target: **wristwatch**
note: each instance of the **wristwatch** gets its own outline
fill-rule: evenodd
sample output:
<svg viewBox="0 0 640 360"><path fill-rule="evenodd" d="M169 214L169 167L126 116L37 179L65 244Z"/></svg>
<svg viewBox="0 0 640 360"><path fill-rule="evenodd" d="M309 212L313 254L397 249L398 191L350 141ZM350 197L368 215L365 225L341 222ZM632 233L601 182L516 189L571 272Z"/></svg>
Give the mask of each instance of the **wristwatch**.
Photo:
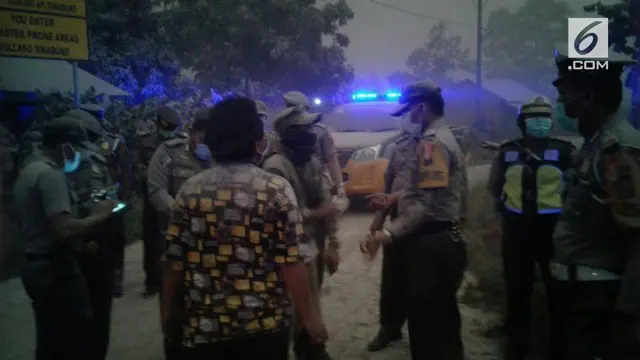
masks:
<svg viewBox="0 0 640 360"><path fill-rule="evenodd" d="M389 242L392 242L393 240L393 236L391 232L388 229L384 228L383 227L382 231L387 238Z"/></svg>

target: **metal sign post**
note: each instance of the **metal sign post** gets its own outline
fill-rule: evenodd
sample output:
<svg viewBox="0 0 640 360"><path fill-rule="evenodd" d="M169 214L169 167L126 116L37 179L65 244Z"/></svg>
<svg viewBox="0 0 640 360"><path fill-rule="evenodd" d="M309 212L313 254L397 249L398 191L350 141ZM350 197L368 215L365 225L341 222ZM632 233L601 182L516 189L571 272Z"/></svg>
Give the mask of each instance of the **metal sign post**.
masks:
<svg viewBox="0 0 640 360"><path fill-rule="evenodd" d="M80 102L80 95L78 81L78 65L77 61L73 61L72 64L73 87L74 100L74 104L75 108L79 108Z"/></svg>

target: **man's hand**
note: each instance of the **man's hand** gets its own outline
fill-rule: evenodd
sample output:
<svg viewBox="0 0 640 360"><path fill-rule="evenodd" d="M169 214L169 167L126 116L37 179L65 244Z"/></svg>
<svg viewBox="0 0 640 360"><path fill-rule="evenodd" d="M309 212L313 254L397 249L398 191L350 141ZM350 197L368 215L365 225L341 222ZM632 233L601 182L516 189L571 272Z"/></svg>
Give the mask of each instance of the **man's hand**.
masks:
<svg viewBox="0 0 640 360"><path fill-rule="evenodd" d="M392 240L382 231L379 230L372 233L368 234L366 239L360 243L360 249L362 253L368 255L371 260L374 260L381 246L382 245L390 242Z"/></svg>
<svg viewBox="0 0 640 360"><path fill-rule="evenodd" d="M336 272L339 266L340 260L339 254L337 249L332 247L329 247L324 253L323 258L324 256L324 261L327 267L331 270L330 272L331 274Z"/></svg>
<svg viewBox="0 0 640 360"><path fill-rule="evenodd" d="M378 193L377 193L366 196L369 201L368 206L373 209L386 211L397 202L398 198L397 194Z"/></svg>
<svg viewBox="0 0 640 360"><path fill-rule="evenodd" d="M328 340L329 336L326 327L321 320L319 316L315 315L312 318L305 322L304 326L309 336L311 343L316 344L320 344L324 343Z"/></svg>
<svg viewBox="0 0 640 360"><path fill-rule="evenodd" d="M97 217L103 220L108 220L114 213L111 211L116 207L117 203L114 200L106 199L101 201L91 208L91 214Z"/></svg>

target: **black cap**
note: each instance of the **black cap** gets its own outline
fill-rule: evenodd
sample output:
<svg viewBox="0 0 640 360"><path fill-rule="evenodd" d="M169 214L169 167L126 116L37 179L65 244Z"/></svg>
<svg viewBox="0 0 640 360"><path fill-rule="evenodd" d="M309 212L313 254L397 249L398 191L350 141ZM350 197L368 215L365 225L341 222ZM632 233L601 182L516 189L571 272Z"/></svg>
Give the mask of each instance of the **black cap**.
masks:
<svg viewBox="0 0 640 360"><path fill-rule="evenodd" d="M395 109L391 114L391 115L396 117L401 116L407 112L413 104L424 102L427 102L432 99L437 98L442 100L442 92L440 87L435 83L431 81L423 81L408 86L404 89L402 91L399 101L400 106Z"/></svg>
<svg viewBox="0 0 640 360"><path fill-rule="evenodd" d="M593 60L591 59L578 59L570 58L556 51L555 54L555 61L558 73L557 77L553 82L554 86L567 79L584 79L588 80L613 79L619 79L625 68L636 63L635 61L625 61L602 60L598 59L597 61L608 61L608 69L593 69L589 70L581 69L576 69L572 66L574 61L579 60Z"/></svg>
<svg viewBox="0 0 640 360"><path fill-rule="evenodd" d="M89 143L88 135L83 125L78 119L68 116L63 116L54 119L45 125L42 134L43 139L49 138L56 139L55 143L68 143L75 146L88 147Z"/></svg>
<svg viewBox="0 0 640 360"><path fill-rule="evenodd" d="M163 106L158 109L157 115L157 119L158 123L162 129L169 130L173 130L177 128L180 124L180 117L177 111L167 106Z"/></svg>

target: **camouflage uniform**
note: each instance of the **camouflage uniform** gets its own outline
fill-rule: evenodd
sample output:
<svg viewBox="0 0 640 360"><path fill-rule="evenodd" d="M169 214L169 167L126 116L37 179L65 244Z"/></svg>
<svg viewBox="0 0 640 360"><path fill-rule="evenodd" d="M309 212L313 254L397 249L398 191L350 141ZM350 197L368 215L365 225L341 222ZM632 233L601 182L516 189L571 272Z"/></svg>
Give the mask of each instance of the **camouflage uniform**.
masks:
<svg viewBox="0 0 640 360"><path fill-rule="evenodd" d="M115 216L85 237L85 245L81 260L81 265L86 279L93 312L93 317L90 323L88 348L91 353L89 359L106 359L110 334L110 320L114 288L115 262L123 246L121 229L122 221L121 216ZM108 160L99 153L99 148L85 149L79 168L74 172L67 175L71 189L76 193L79 203L79 217L85 217L90 215L92 206L96 200L95 195L99 191L109 190L114 191L115 185L110 175Z"/></svg>
<svg viewBox="0 0 640 360"><path fill-rule="evenodd" d="M598 358L607 359L639 359L638 340L640 317L640 240L638 236L640 228L640 133L625 120L613 112L600 123L596 133L585 133L585 142L574 157L573 167L567 177L566 200L553 235L554 255L551 265L551 271L559 289L559 312L564 315L562 340L565 345L563 359L570 360ZM562 104L565 96L571 95L565 84L587 91L598 86L622 86L617 82L626 63L610 61L608 72L574 72L569 69L572 60L560 55L556 60L560 77L553 83L560 91ZM586 119L578 118L578 124Z"/></svg>
<svg viewBox="0 0 640 360"><path fill-rule="evenodd" d="M194 175L209 167L211 163L204 163L197 159L190 148L186 139L176 138L162 143L153 155L147 172L148 196L149 203L158 214L157 229L157 234L153 248L153 259L159 268L161 258L166 247L165 240L166 232L175 207L175 197L183 183ZM179 340L166 337L165 342L165 354L168 360L177 359L177 354L181 348ZM162 307L162 296L160 300Z"/></svg>
<svg viewBox="0 0 640 360"><path fill-rule="evenodd" d="M180 125L180 119L176 111L167 107L163 107L158 110L156 125L157 128L155 132L147 132L137 134L137 143L136 147L138 155L138 165L136 169L135 181L142 187L141 192L144 198L142 220L143 260L145 275L145 291L143 296L148 297L156 294L160 286L160 271L158 261L158 242L158 215L149 201L147 182L147 169L156 150L163 142L170 139L169 132L175 137L175 131ZM173 132L166 130L172 128Z"/></svg>
<svg viewBox="0 0 640 360"><path fill-rule="evenodd" d="M549 271L549 265L552 255L552 234L562 206L561 190L564 174L571 164L574 147L570 142L549 137L536 139L530 135L502 143L492 166L488 185L499 213L502 217L502 256L506 290L507 360L523 360L527 353L530 334L531 304L536 266L541 270L540 274L544 285L550 324L549 355L552 359L561 359L557 353L559 349L558 318L553 302L555 291ZM529 118L545 118L550 122L553 114L549 101L538 96L522 106L518 119L518 125L523 133L527 135L525 121Z"/></svg>
<svg viewBox="0 0 640 360"><path fill-rule="evenodd" d="M316 146L316 155L324 168L323 175L325 179L324 185L328 187L331 195L337 195L331 199L344 209L348 208L348 200L344 192L344 188L341 177L338 179L332 179L329 168L333 161L337 161L337 149L330 131L325 125L315 122L312 128L317 137ZM324 278L325 265L323 259L323 254L327 245L325 240L329 239L329 246L337 247L338 241L334 229L330 229L321 224L314 228L315 232L311 235L317 241L320 252L320 255L317 262L318 266L317 272L319 286L322 287ZM302 109L307 112L310 108L308 99L302 92L293 91L285 93L283 97L286 106ZM277 143L277 134L270 134L269 140Z"/></svg>
<svg viewBox="0 0 640 360"><path fill-rule="evenodd" d="M319 228L327 228L337 248L339 246L336 235L337 228L335 219L327 220L318 220L309 218L306 214L309 210L321 207L331 202L327 179L323 174L324 168L320 162L314 155L304 167L297 167L288 159L285 149L279 148L276 152L272 152L263 162L263 169L287 180L293 188L297 198L299 206L302 210L305 234L310 234L309 238L313 240L312 245L313 256L308 256L307 267L311 289L312 297L316 311L320 312L320 291L317 263L321 256L325 240L317 237ZM299 125L312 125L317 119L317 115L287 109L276 118L273 126L280 132L290 126ZM325 352L324 348L311 350L306 347L306 334L299 319L295 321L296 327L296 338L294 349L298 356L309 351Z"/></svg>
<svg viewBox="0 0 640 360"><path fill-rule="evenodd" d="M466 248L460 227L468 191L465 160L465 155L451 128L442 117L430 124L420 139L409 139L406 146L399 146L394 150L391 161L395 176L408 180L410 186L401 191L397 204L397 217L381 230L394 245L398 244L402 247L407 311L412 359L443 359L460 360L464 358L464 354L460 331L461 324L456 295L466 266ZM443 99L439 87L431 83L418 83L403 90L400 109L392 114L398 117L412 110L414 105L424 103L430 104ZM398 186L405 185L398 181Z"/></svg>

